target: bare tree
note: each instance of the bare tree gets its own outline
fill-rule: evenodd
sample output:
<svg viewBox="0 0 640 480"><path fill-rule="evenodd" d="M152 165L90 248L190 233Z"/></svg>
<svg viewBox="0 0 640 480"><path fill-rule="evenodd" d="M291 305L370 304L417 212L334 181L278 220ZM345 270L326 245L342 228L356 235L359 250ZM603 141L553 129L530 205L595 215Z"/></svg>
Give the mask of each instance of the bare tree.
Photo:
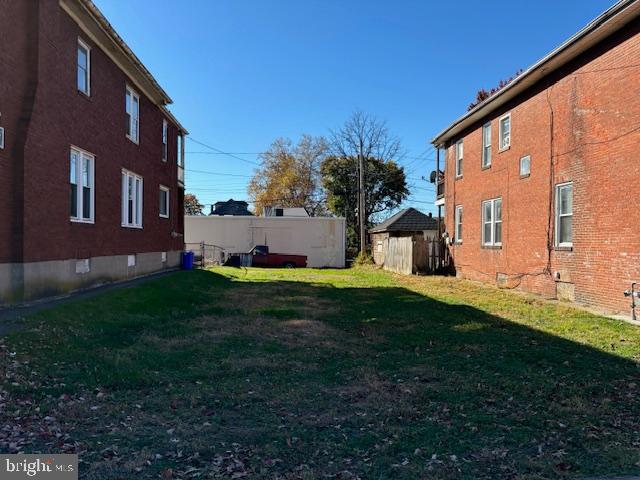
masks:
<svg viewBox="0 0 640 480"><path fill-rule="evenodd" d="M365 167L369 159L376 159L385 162L392 160L400 154L401 148L399 139L389 132L385 122L380 120L373 116L361 111L355 111L347 121L339 130L331 131L331 142L334 153L337 157L346 158L358 158L358 217L360 244L360 251L363 255L366 250L366 226L368 219L365 197L366 174Z"/></svg>

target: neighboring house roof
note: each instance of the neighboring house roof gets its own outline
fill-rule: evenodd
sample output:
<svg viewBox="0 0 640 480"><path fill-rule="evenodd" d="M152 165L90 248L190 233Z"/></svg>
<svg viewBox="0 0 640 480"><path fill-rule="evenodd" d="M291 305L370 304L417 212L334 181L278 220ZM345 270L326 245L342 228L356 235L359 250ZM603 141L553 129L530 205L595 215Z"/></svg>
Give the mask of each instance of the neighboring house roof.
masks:
<svg viewBox="0 0 640 480"><path fill-rule="evenodd" d="M517 96L533 86L552 72L557 70L632 21L640 16L640 0L621 0L614 5L554 50L526 70L503 88L482 102L455 121L431 140L432 145L440 145L452 139Z"/></svg>
<svg viewBox="0 0 640 480"><path fill-rule="evenodd" d="M164 106L173 103L171 99L148 70L114 29L106 18L91 0L60 0L60 5L64 10L79 26L86 35L103 50L106 55L124 72L128 75L136 87L155 103L164 109L166 114L173 120L182 132L188 133L170 112Z"/></svg>
<svg viewBox="0 0 640 480"><path fill-rule="evenodd" d="M250 216L254 215L248 210L248 203L244 201L238 201L231 199L227 201L216 202L212 207L210 215L215 215L220 216L224 215L243 216Z"/></svg>
<svg viewBox="0 0 640 480"><path fill-rule="evenodd" d="M368 231L371 233L377 233L401 231L406 232L413 232L429 230L437 230L438 226L438 220L431 215L427 215L413 208L407 208L397 213Z"/></svg>

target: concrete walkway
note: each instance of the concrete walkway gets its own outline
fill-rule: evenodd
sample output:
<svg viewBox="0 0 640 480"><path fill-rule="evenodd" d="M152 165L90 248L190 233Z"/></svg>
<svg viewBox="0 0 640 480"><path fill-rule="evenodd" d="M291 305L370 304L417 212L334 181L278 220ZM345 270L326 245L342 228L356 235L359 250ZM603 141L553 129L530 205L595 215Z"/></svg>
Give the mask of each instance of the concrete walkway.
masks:
<svg viewBox="0 0 640 480"><path fill-rule="evenodd" d="M25 304L5 307L0 307L0 337L12 332L21 330L24 326L23 318L30 314L56 306L84 299L91 298L102 293L115 289L132 287L148 281L162 277L178 270L173 269L133 279L101 285L78 291L62 296L48 298Z"/></svg>

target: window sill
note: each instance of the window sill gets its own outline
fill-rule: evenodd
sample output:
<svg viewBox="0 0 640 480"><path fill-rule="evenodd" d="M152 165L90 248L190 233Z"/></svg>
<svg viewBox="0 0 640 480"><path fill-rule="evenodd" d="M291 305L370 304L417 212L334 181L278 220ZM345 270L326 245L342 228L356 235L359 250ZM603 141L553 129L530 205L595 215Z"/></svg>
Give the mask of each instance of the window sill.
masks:
<svg viewBox="0 0 640 480"><path fill-rule="evenodd" d="M460 180L463 178L463 175L457 175L459 176L455 176L455 181Z"/></svg>
<svg viewBox="0 0 640 480"><path fill-rule="evenodd" d="M481 170L487 170L491 169L491 164L487 165L481 165Z"/></svg>
<svg viewBox="0 0 640 480"><path fill-rule="evenodd" d="M88 100L91 100L91 95L89 90L89 92L85 92L81 90L77 89L78 94L82 97Z"/></svg>
<svg viewBox="0 0 640 480"><path fill-rule="evenodd" d="M495 250L500 250L502 249L502 245L482 245L481 247L482 249Z"/></svg>
<svg viewBox="0 0 640 480"><path fill-rule="evenodd" d="M519 177L520 179L524 179L529 178L531 174L529 173L530 174L520 175Z"/></svg>
<svg viewBox="0 0 640 480"><path fill-rule="evenodd" d="M139 141L137 141L132 137L127 134L125 135L127 139L131 141L133 143L137 145L139 145Z"/></svg>
<svg viewBox="0 0 640 480"><path fill-rule="evenodd" d="M70 222L76 224L86 224L91 225L95 224L95 221L94 220L90 220L75 218L70 218Z"/></svg>
<svg viewBox="0 0 640 480"><path fill-rule="evenodd" d="M509 146L502 148L498 150L498 153L502 153L510 150L510 144Z"/></svg>
<svg viewBox="0 0 640 480"><path fill-rule="evenodd" d="M464 243L461 241L454 241L453 244L455 246L460 246Z"/></svg>
<svg viewBox="0 0 640 480"><path fill-rule="evenodd" d="M169 215L164 215L160 214L159 217L160 218L165 219L169 219Z"/></svg>
<svg viewBox="0 0 640 480"><path fill-rule="evenodd" d="M142 230L143 228L143 226L139 226L131 225L121 224L121 227L124 228L138 230Z"/></svg>
<svg viewBox="0 0 640 480"><path fill-rule="evenodd" d="M573 251L573 247L572 245L570 246L566 245L568 246L556 246L554 247L554 251L567 252L571 252Z"/></svg>

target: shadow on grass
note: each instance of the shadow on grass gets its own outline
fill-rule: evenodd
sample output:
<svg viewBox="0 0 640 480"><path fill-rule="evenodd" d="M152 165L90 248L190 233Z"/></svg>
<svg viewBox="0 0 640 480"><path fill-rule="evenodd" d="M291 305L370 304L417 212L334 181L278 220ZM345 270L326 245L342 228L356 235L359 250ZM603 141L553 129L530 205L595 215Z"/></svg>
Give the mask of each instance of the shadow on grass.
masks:
<svg viewBox="0 0 640 480"><path fill-rule="evenodd" d="M178 420L186 425L201 423L202 409L216 408L221 422L215 433L206 432L206 443L190 425L192 438L181 446L206 458L219 443L244 445L253 453L243 462L252 478L272 478L275 470L264 471L264 459L278 457L281 461L274 468L285 475L305 466L314 478L348 472L367 478L553 478L576 475L638 473L640 438L639 374L637 362L519 324L466 305L452 305L400 287L332 285L318 282L230 278L211 271L184 272L36 314L30 320L32 329L9 338L40 373L55 362L57 371L49 375L77 388L151 394L160 403L165 396L191 396L191 404ZM103 427L83 425L84 433L72 432L93 448L91 436ZM156 438L147 447L159 449L167 440L161 427ZM320 323L327 329L311 333L299 326ZM154 415L176 416L174 412L154 411ZM301 342L287 341L287 335L301 337ZM25 388L14 395L34 395Z"/></svg>

